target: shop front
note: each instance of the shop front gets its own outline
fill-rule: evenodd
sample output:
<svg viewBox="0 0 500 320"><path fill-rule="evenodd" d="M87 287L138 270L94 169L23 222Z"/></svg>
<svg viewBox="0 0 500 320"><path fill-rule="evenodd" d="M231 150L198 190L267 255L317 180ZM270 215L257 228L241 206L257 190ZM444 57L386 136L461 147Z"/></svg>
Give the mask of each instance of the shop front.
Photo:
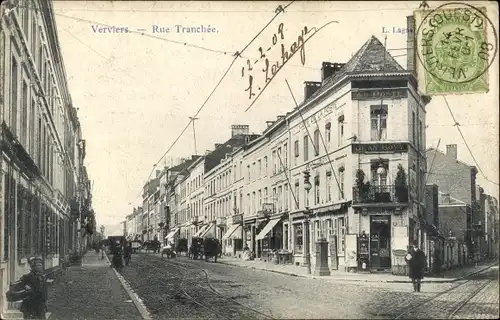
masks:
<svg viewBox="0 0 500 320"><path fill-rule="evenodd" d="M255 237L258 245L257 257L261 258L267 261L272 252L278 250L283 249L283 228L282 217L284 217L280 214L263 219L259 221L257 229L258 233Z"/></svg>
<svg viewBox="0 0 500 320"><path fill-rule="evenodd" d="M252 253L256 253L257 250L255 237L256 235L256 224L257 220L255 216L251 217L249 217L244 219L243 228L243 252L247 247Z"/></svg>
<svg viewBox="0 0 500 320"><path fill-rule="evenodd" d="M241 257L242 252L243 248L243 237L242 216L241 214L237 214L228 218L227 230L222 237L223 250L223 254L229 256L237 256Z"/></svg>
<svg viewBox="0 0 500 320"><path fill-rule="evenodd" d="M375 272L391 272L394 274L404 274L407 272L404 257L407 251L409 242L409 224L406 219L408 211L406 208L364 208L356 212L360 215L360 225L358 239L358 261L362 260L366 271Z"/></svg>

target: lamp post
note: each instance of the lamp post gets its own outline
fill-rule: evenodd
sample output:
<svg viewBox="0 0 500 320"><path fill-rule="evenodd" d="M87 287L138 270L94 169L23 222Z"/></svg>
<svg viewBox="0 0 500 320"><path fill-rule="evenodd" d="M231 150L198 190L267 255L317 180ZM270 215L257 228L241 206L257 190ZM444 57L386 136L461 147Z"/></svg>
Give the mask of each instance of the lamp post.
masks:
<svg viewBox="0 0 500 320"><path fill-rule="evenodd" d="M311 190L312 186L310 182L310 172L307 170L303 172L304 176L304 188L306 192L306 198L304 216L304 221L305 245L304 249L307 269L307 274L311 274L310 252L309 251L310 244L309 223L310 216L312 212L309 207L309 191Z"/></svg>

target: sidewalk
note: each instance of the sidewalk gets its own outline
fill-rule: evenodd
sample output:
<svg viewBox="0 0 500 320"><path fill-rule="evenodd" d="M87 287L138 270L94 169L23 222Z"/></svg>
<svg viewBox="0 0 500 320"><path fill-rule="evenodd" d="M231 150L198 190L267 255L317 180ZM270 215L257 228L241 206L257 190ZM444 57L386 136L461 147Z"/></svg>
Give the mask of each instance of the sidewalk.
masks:
<svg viewBox="0 0 500 320"><path fill-rule="evenodd" d="M82 262L82 266L73 266L66 269L49 287L49 294L48 311L51 313L49 319L122 319L144 319L135 304L135 297L132 297L129 289L125 289L114 270L110 267L110 263L106 256L102 259L95 251L90 251L85 254Z"/></svg>
<svg viewBox="0 0 500 320"><path fill-rule="evenodd" d="M316 276L307 274L307 268L302 266L288 265L277 265L257 260L249 261L228 257L218 259L218 263L234 266L266 271L293 276L334 281L382 282L395 283L411 283L411 280L406 276L400 276L384 273L353 273L342 271L331 271L331 276ZM480 272L494 265L498 264L498 262L485 263L475 266L471 266L443 271L440 277L425 277L422 282L429 283L446 283L459 281L466 277ZM311 271L314 275L314 265Z"/></svg>

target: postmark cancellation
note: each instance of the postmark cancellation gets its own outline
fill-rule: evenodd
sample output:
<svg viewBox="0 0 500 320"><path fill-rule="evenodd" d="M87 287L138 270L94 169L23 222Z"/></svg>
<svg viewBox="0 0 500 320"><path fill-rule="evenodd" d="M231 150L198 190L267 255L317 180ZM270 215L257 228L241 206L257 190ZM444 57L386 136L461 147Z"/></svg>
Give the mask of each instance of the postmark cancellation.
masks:
<svg viewBox="0 0 500 320"><path fill-rule="evenodd" d="M418 55L417 72L421 91L429 95L477 93L489 92L489 69L497 53L498 40L494 26L487 14L485 7L476 7L463 3L448 3L434 9L418 10L414 12L417 29L416 35L416 50Z"/></svg>

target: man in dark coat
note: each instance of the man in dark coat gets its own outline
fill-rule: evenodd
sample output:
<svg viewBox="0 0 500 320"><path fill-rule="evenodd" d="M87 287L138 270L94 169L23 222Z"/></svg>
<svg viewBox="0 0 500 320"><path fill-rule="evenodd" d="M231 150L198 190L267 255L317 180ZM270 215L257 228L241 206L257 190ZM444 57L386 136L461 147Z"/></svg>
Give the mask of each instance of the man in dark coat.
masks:
<svg viewBox="0 0 500 320"><path fill-rule="evenodd" d="M31 268L31 272L21 277L22 284L30 291L30 295L22 301L21 310L23 314L24 319L46 319L47 303L47 298L48 298L46 281L43 272L43 267L42 258L38 257L31 257L28 262Z"/></svg>
<svg viewBox="0 0 500 320"><path fill-rule="evenodd" d="M426 265L426 257L424 252L419 248L417 243L415 242L412 247L409 251L405 258L409 266L409 276L413 284L414 292L420 292L421 286L421 281L423 278Z"/></svg>

